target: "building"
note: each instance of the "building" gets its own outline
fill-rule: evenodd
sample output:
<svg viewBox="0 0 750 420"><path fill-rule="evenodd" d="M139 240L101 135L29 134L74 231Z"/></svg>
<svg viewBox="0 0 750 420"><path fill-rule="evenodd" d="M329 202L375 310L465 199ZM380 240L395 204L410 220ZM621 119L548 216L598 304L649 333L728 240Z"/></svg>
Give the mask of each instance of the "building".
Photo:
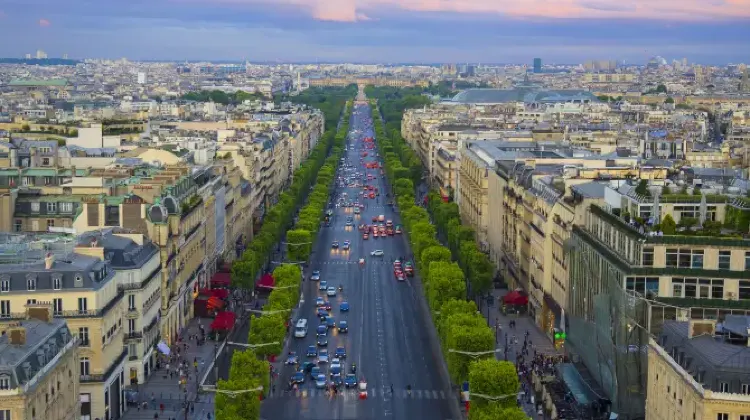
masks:
<svg viewBox="0 0 750 420"><path fill-rule="evenodd" d="M88 232L78 237L75 253L90 256L109 261L110 265L114 270L118 288L124 291L125 309L123 323L125 344L129 356L126 365L129 385L142 384L155 369L156 359L155 347L160 338L159 329L159 315L161 296L161 266L158 247L143 234L119 228L110 228L102 230Z"/></svg>
<svg viewBox="0 0 750 420"><path fill-rule="evenodd" d="M748 347L748 316L727 315L723 323L717 324L716 320L666 321L661 334L657 339L650 338L648 348L648 387L645 420L661 420L694 419L700 420L731 419L744 420L750 412L750 347Z"/></svg>
<svg viewBox="0 0 750 420"><path fill-rule="evenodd" d="M612 72L617 69L618 65L616 60L593 60L591 61L586 61L584 64L584 69L588 72Z"/></svg>
<svg viewBox="0 0 750 420"><path fill-rule="evenodd" d="M50 306L32 304L27 306L25 319L13 321L0 318L0 329L2 333L0 340L0 417L6 420L19 419L73 420L84 418L80 408L78 340L68 328L65 320L53 318Z"/></svg>
<svg viewBox="0 0 750 420"><path fill-rule="evenodd" d="M604 205L589 205L584 224L574 226L568 246L570 262L570 282L569 305L566 318L569 322L566 346L570 352L577 354L613 403L613 409L626 419L642 416L646 393L647 363L645 351L636 353L617 351L626 348L646 348L649 338L661 322L653 318L668 319L670 315L681 317L682 312L655 306L692 307L697 311L718 313L732 300L750 299L750 283L747 279L747 271L750 267L750 240L731 236L732 230L747 232L748 226L737 221L746 220L750 207L744 199L722 194L708 193L693 195L670 188L649 187L645 190L628 182L617 187L606 187ZM678 232L666 234L659 225L668 216L682 228L693 230L695 235L685 235Z"/></svg>
<svg viewBox="0 0 750 420"><path fill-rule="evenodd" d="M542 71L542 59L540 58L534 58L533 61L533 73L541 73Z"/></svg>
<svg viewBox="0 0 750 420"><path fill-rule="evenodd" d="M145 72L138 72L137 75L137 84L142 85L146 84L147 82L147 76Z"/></svg>
<svg viewBox="0 0 750 420"><path fill-rule="evenodd" d="M25 310L38 304L51 306L53 317L67 320L67 326L78 339L78 377L80 382L79 401L88 403L80 406L80 417L118 420L125 410L122 385L125 381L124 367L129 353L124 345L124 291L117 284L115 271L107 261L97 257L73 253L74 242L66 239L54 242L44 238L29 238L11 237L3 240L4 263L0 268L0 318L8 320L22 320L26 318Z"/></svg>

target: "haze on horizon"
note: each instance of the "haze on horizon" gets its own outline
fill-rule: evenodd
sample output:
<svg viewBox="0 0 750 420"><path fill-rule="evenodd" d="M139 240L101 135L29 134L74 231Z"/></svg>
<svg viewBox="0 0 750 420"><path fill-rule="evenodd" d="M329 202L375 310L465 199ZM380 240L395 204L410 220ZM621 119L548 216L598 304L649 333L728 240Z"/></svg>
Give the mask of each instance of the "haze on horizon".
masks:
<svg viewBox="0 0 750 420"><path fill-rule="evenodd" d="M687 57L692 62L711 64L750 61L750 0L661 0L657 2L642 0L530 0L522 2L506 0L118 0L106 2L94 0L5 0L0 6L0 36L9 41L0 46L0 56L18 58L42 48L53 58L65 53L74 58L96 57L107 58L127 57L136 60L210 60L366 62L442 62L529 63L533 57L541 57L545 63L573 63L593 59L613 59L642 64L653 56L660 55L668 59Z"/></svg>

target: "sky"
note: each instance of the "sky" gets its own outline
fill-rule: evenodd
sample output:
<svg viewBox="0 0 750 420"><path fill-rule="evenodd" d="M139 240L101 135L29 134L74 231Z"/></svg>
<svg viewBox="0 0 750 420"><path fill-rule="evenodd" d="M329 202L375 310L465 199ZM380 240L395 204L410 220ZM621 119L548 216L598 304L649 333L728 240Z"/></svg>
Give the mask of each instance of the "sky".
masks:
<svg viewBox="0 0 750 420"><path fill-rule="evenodd" d="M50 57L59 57L66 53L72 58L127 58L134 60L243 60L262 62L493 63L531 63L534 57L542 58L544 64L565 64L607 59L639 64L658 54L668 60L686 58L691 62L705 64L750 63L750 0L1 0L0 8L0 57L22 57L39 49L46 51Z"/></svg>

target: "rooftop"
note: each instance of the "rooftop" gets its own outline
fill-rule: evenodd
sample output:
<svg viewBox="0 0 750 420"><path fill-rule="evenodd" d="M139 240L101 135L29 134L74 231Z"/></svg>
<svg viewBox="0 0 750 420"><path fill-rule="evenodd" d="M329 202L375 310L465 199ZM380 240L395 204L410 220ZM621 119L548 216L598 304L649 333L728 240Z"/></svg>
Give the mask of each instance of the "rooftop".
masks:
<svg viewBox="0 0 750 420"><path fill-rule="evenodd" d="M9 82L7 86L16 87L63 87L68 85L68 81L65 79L48 79L44 80L34 79L16 79Z"/></svg>
<svg viewBox="0 0 750 420"><path fill-rule="evenodd" d="M598 102L598 99L590 92L582 90L541 90L530 88L519 88L517 89L468 89L459 93L452 98L451 102L457 103L476 104L496 104L513 102L542 103L581 102Z"/></svg>

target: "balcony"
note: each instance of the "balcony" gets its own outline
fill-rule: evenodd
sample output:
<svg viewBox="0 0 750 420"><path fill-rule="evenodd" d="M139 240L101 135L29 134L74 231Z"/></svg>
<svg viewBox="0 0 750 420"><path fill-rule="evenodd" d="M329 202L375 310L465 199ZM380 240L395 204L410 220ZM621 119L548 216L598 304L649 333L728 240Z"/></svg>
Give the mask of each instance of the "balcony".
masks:
<svg viewBox="0 0 750 420"><path fill-rule="evenodd" d="M129 332L124 334L124 339L126 342L133 341L133 340L140 341L143 337L143 333L141 332Z"/></svg>
<svg viewBox="0 0 750 420"><path fill-rule="evenodd" d="M141 281L135 282L129 282L121 283L117 286L122 290L136 290L145 288L152 280L160 275L161 271L161 267L157 267L157 268L153 270L151 274L145 279Z"/></svg>
<svg viewBox="0 0 750 420"><path fill-rule="evenodd" d="M104 316L121 301L124 296L124 292L121 289L114 298L101 309L89 310L70 310L55 312L54 317L57 318L99 318Z"/></svg>
<svg viewBox="0 0 750 420"><path fill-rule="evenodd" d="M128 308L126 312L125 317L128 319L133 319L138 318L138 317L140 314L137 308Z"/></svg>
<svg viewBox="0 0 750 420"><path fill-rule="evenodd" d="M96 374L80 375L80 383L94 383L105 382L109 378L125 359L129 355L126 348L116 359L109 367L105 373L101 374Z"/></svg>

